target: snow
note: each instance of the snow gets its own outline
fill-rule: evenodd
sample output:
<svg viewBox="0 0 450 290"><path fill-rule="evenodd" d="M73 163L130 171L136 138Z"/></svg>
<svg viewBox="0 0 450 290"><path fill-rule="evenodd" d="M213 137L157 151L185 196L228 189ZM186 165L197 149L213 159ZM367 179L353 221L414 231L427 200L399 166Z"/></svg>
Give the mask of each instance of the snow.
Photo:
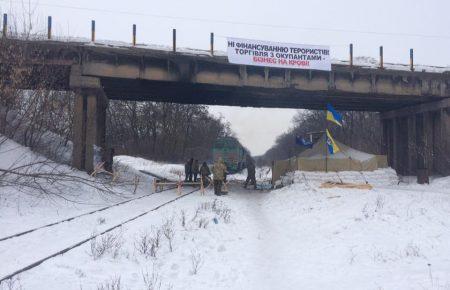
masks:
<svg viewBox="0 0 450 290"><path fill-rule="evenodd" d="M263 167L257 167L255 171L255 177L260 181L267 181L272 179L272 172L270 167L265 166ZM247 177L247 169L245 169L240 172L233 174L227 176L227 180L234 181L245 181Z"/></svg>
<svg viewBox="0 0 450 290"><path fill-rule="evenodd" d="M245 175L236 176L227 196L216 197L209 189L204 196L197 192L141 217L112 232L109 236L110 245L103 255L93 255L101 243L102 237L97 238L95 243L87 243L21 274L8 283L0 284L0 289L103 289L120 279L121 289L151 289L145 282L153 279L160 286L153 289L289 289L450 289L450 221L450 177L433 178L430 185L418 185L410 178L404 178L399 182L391 168L365 175L375 185L372 190L318 188L322 179L335 178L336 174L294 172L290 185L268 192L243 190L238 183ZM14 239L0 242L0 277L37 259L148 210L177 196L176 192L169 190L105 211ZM47 202L32 195L24 195L13 188L8 189L0 188L0 236L46 222L57 217L85 212L89 209L112 203L91 192L78 191L77 198L88 202L71 207L68 202ZM115 159L118 170L125 170L121 178L127 178L143 169L163 175L171 176L173 170L180 170L181 165L165 164L128 156L119 156ZM139 245L143 236L155 237L156 231L173 231L172 250L168 239L163 234L155 257L143 254ZM151 192L150 186L143 181L136 193L115 197L116 201ZM359 182L363 180L353 172L340 172L339 177L349 181ZM9 144L29 157L35 154L11 142ZM20 215L13 201L19 197L21 204ZM183 193L189 192L193 188L184 188ZM9 160L15 160L11 154Z"/></svg>
<svg viewBox="0 0 450 290"><path fill-rule="evenodd" d="M121 155L114 157L114 163L118 164L119 166L123 166L130 169L130 168L135 170L136 173L142 170L149 172L161 177L174 181L178 181L180 178L180 173L184 177L184 164L169 164L157 162L138 157Z"/></svg>
<svg viewBox="0 0 450 290"><path fill-rule="evenodd" d="M0 178L0 221L0 236L2 237L37 226L66 218L78 214L82 212L100 208L106 205L118 202L133 196L128 190L124 190L121 186L116 186L114 189L117 194L106 194L102 191L91 187L85 184L70 182L64 182L60 184L49 184L42 182L37 184L45 188L58 189L64 191L64 196L51 195L45 196L29 188L8 186L4 183L6 179L2 175ZM87 180L94 180L85 173L74 170L68 166L52 162L46 158L15 142L0 135L0 170L8 170L29 164L34 164L27 173L38 172L61 172L69 174L75 177L83 178Z"/></svg>
<svg viewBox="0 0 450 290"><path fill-rule="evenodd" d="M289 172L284 176L281 177L281 185L289 185L293 183L303 183L307 185L312 185L316 187L325 182L333 182L356 183L363 184L368 183L375 186L393 186L398 184L399 180L395 171L391 168L384 168L371 171L353 171L331 172L321 172L301 171Z"/></svg>
<svg viewBox="0 0 450 290"><path fill-rule="evenodd" d="M336 153L327 155L326 158L333 159L349 159L349 158L360 161L366 161L371 159L375 156L352 148L348 148L345 152L340 151ZM311 156L306 157L305 159L323 159L325 158L323 154L324 153L318 153Z"/></svg>
<svg viewBox="0 0 450 290"><path fill-rule="evenodd" d="M380 64L375 58L371 57L364 56L354 57L353 64L354 66L358 66L364 68L379 68ZM450 66L431 66L419 64L414 64L415 71L423 72L442 73L450 71ZM410 65L408 64L384 63L383 65L385 69L390 70L410 71ZM332 63L338 65L349 65L349 61L343 60L332 59Z"/></svg>

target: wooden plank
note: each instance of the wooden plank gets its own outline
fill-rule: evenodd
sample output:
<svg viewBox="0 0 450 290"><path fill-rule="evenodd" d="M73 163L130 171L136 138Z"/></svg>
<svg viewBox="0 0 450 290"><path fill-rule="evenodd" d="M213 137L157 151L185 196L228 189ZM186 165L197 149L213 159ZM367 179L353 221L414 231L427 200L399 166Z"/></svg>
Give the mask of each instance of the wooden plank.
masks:
<svg viewBox="0 0 450 290"><path fill-rule="evenodd" d="M140 172L145 174L156 178L163 181L172 181L168 179L159 175L146 170L139 170ZM174 180L173 182L175 182Z"/></svg>

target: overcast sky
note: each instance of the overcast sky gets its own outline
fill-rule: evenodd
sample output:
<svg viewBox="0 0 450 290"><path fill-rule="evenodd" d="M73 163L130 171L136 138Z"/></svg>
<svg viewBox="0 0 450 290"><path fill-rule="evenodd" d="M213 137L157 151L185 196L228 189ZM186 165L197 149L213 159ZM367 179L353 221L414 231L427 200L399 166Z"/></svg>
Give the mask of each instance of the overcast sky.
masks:
<svg viewBox="0 0 450 290"><path fill-rule="evenodd" d="M97 39L131 41L131 24L137 24L138 42L166 45L171 45L171 28L177 28L177 46L204 49L209 49L209 32L215 32L217 49L225 50L226 46L225 36L229 36L294 43L330 45L332 58L348 59L348 43L354 43L354 56L369 56L378 58L378 46L384 45L385 62L409 63L409 48L415 48L415 63L442 66L450 66L450 0L379 0L375 1L353 0L336 0L306 1L299 0L281 1L260 0L256 1L234 0L221 1L201 0L169 0L159 1L137 0L75 0L50 0L31 1L35 19L39 19L37 28L45 32L47 16L53 15L54 35L90 37L90 20L96 19ZM295 110L277 109L261 109L218 107L211 108L212 113L222 115L231 122L233 129L244 144L255 154L261 154L271 146L277 136L288 129ZM21 0L0 0L0 11L18 14L23 10Z"/></svg>

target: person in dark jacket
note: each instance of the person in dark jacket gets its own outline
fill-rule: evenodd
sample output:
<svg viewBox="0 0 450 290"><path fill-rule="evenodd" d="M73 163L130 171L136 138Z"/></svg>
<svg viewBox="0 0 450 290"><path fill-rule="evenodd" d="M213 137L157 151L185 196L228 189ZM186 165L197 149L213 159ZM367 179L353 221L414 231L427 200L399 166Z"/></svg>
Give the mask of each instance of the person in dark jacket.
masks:
<svg viewBox="0 0 450 290"><path fill-rule="evenodd" d="M199 164L198 160L195 160L193 161L192 170L194 178L194 182L197 182L198 178L199 170Z"/></svg>
<svg viewBox="0 0 450 290"><path fill-rule="evenodd" d="M190 170L189 159L185 162L184 166L185 172L185 182L189 181L188 180Z"/></svg>
<svg viewBox="0 0 450 290"><path fill-rule="evenodd" d="M192 158L189 160L190 168L188 181L191 182L192 182L193 178L192 180L193 176L193 165L194 159Z"/></svg>
<svg viewBox="0 0 450 290"><path fill-rule="evenodd" d="M185 164L185 182L192 182L192 173L193 159L191 158L190 160L189 158Z"/></svg>
<svg viewBox="0 0 450 290"><path fill-rule="evenodd" d="M255 163L253 159L252 159L250 155L247 155L246 157L247 175L248 173L244 186L244 188L247 188L247 186L250 182L250 185L254 185L254 189L257 189L256 180L256 172Z"/></svg>
<svg viewBox="0 0 450 290"><path fill-rule="evenodd" d="M203 182L203 186L206 187L209 185L210 179L209 177L211 174L210 168L208 166L206 162L203 162L201 167L200 168L200 174Z"/></svg>

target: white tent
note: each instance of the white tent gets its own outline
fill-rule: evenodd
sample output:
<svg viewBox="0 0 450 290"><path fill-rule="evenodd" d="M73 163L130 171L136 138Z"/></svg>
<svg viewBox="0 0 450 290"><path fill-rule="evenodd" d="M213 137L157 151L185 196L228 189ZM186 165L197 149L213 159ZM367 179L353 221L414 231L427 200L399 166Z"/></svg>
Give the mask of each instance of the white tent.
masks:
<svg viewBox="0 0 450 290"><path fill-rule="evenodd" d="M297 158L298 170L305 171L372 171L382 167L387 167L387 156L375 155L363 152L350 147L336 140L335 141L340 150L340 151L334 154L330 154L326 145L326 136L324 135L313 145L312 149L308 149L301 153Z"/></svg>

